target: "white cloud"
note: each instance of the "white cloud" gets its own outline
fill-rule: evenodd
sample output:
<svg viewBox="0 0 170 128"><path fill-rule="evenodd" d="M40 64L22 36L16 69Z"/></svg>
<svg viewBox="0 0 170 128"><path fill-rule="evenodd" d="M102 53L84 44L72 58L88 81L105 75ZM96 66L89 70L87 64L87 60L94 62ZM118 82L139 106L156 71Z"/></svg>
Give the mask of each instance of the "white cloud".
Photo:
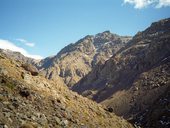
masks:
<svg viewBox="0 0 170 128"><path fill-rule="evenodd" d="M17 38L19 39L15 39L18 41L25 44L26 45L30 47L34 47L35 45L35 44L27 41L27 40L21 38Z"/></svg>
<svg viewBox="0 0 170 128"><path fill-rule="evenodd" d="M145 8L146 7L150 5L154 5L154 7L158 8L170 6L170 0L124 0L124 4L128 4L126 3L134 5L134 8L139 9Z"/></svg>
<svg viewBox="0 0 170 128"><path fill-rule="evenodd" d="M43 57L39 55L33 55L29 54L26 50L22 48L17 46L11 42L7 40L0 39L0 48L3 49L7 49L13 51L19 52L25 56L28 57L36 59L42 59Z"/></svg>
<svg viewBox="0 0 170 128"><path fill-rule="evenodd" d="M26 45L32 47L36 46L34 45L36 44L32 43L27 42Z"/></svg>
<svg viewBox="0 0 170 128"><path fill-rule="evenodd" d="M16 41L24 42L25 44L26 40L24 39L19 38L15 40L18 40Z"/></svg>
<svg viewBox="0 0 170 128"><path fill-rule="evenodd" d="M170 6L170 0L159 0L159 2L156 7L158 8Z"/></svg>
<svg viewBox="0 0 170 128"><path fill-rule="evenodd" d="M124 0L125 5L127 3L134 5L134 8L140 9L145 7L153 3L153 1L156 1L154 0Z"/></svg>

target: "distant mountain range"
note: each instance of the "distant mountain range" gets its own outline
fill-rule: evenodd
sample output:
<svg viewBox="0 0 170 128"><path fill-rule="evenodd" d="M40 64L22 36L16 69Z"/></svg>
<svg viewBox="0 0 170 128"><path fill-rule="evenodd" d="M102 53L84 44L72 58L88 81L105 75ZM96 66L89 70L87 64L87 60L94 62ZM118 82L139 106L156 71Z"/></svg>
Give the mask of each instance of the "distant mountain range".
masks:
<svg viewBox="0 0 170 128"><path fill-rule="evenodd" d="M136 125L145 128L166 128L170 127L170 118L169 114L170 98L170 36L170 17L151 24L152 25L145 30L137 33L134 37L126 36L120 36L107 31L94 35L95 36L89 35L81 39L75 43L67 46L60 51L57 55L37 61L26 57L17 52L13 52L6 50L0 50L0 54L2 54L6 57L13 60L34 65L39 71L40 75L54 82L70 88L70 89L103 105L106 111L112 112L119 116L121 116Z"/></svg>

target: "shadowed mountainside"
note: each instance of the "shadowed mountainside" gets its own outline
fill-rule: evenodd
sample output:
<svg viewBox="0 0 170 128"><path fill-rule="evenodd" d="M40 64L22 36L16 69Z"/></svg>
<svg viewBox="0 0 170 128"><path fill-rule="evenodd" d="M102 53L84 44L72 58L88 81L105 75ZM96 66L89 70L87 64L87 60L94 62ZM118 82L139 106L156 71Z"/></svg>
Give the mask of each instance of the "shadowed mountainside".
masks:
<svg viewBox="0 0 170 128"><path fill-rule="evenodd" d="M147 109L151 110L154 109L154 105L160 98L165 92L169 92L170 78L170 19L165 19L154 23L148 28L144 31L137 34L133 38L128 44L114 55L107 61L103 64L99 64L85 77L72 88L75 91L104 105L109 108L118 115L123 116L128 119L134 119L140 113ZM148 117L145 118L145 120L149 118L155 120L151 123L146 125L148 128L154 125L152 123L159 124L160 127L165 127L163 124L161 124L159 119L164 115L158 112L156 120L153 116L151 118L150 116L155 114L148 114ZM165 105L164 109L170 110ZM142 127L145 124L141 123ZM166 127L170 125L168 123Z"/></svg>

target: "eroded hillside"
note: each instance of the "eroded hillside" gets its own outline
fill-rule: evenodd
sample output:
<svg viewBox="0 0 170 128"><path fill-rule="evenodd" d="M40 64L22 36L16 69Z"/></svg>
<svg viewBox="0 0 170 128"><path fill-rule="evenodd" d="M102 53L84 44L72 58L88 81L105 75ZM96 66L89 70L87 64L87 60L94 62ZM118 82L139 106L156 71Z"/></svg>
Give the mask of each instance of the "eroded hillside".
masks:
<svg viewBox="0 0 170 128"><path fill-rule="evenodd" d="M0 54L0 127L5 128L18 128L16 127L25 128L58 128L62 127L71 128L92 128L96 127L115 128L132 128L131 124L119 117L104 110L102 106L86 98L84 98L76 93L69 91L62 81L53 82L48 80L41 76L36 73L32 74L35 69L31 69L31 65L30 67L23 66L23 64L7 58L4 55Z"/></svg>

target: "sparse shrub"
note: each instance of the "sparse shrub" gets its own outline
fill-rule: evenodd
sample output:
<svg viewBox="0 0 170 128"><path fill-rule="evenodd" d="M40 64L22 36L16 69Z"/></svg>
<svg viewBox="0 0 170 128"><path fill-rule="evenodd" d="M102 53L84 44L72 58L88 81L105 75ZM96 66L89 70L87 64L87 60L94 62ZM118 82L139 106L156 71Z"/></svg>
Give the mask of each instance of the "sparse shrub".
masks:
<svg viewBox="0 0 170 128"><path fill-rule="evenodd" d="M15 85L11 83L7 83L4 85L11 89L14 89Z"/></svg>
<svg viewBox="0 0 170 128"><path fill-rule="evenodd" d="M28 89L24 88L25 89L21 89L19 93L22 97L26 97L26 99L29 95L30 97L30 91Z"/></svg>

